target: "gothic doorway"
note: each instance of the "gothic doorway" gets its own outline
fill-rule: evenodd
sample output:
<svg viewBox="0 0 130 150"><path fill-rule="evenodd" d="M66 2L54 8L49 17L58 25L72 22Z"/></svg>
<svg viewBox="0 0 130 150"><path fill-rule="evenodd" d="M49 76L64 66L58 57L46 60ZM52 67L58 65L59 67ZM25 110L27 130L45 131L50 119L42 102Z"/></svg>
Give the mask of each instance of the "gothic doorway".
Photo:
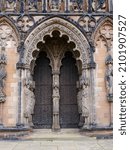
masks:
<svg viewBox="0 0 130 150"><path fill-rule="evenodd" d="M77 92L76 83L78 80L78 70L76 64L76 60L72 57L72 53L71 52L67 52L66 51L65 56L62 60L62 65L60 71L60 105L60 127L63 128L74 128L78 127L79 119L78 107L77 102Z"/></svg>
<svg viewBox="0 0 130 150"><path fill-rule="evenodd" d="M52 70L50 66L49 65L50 62L48 58L47 57L45 52L41 52L40 51L39 56L36 61L36 65L34 69L34 73L35 89L35 103L33 119L34 128L51 128L52 126Z"/></svg>

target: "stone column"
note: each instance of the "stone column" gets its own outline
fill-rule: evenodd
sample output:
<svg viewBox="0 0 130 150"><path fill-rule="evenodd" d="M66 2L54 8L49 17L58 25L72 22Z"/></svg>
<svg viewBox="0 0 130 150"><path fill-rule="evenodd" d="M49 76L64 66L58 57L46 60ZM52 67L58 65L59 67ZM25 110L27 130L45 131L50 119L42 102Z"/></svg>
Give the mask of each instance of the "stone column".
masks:
<svg viewBox="0 0 130 150"><path fill-rule="evenodd" d="M53 96L52 94L53 103L53 122L52 129L55 130L59 130L60 129L59 120L59 102L60 98L59 91L59 72L57 71L53 71L53 86L52 84L53 88L52 86L53 90Z"/></svg>
<svg viewBox="0 0 130 150"><path fill-rule="evenodd" d="M83 68L82 73L81 83L82 91L82 115L84 118L84 123L82 129L86 129L89 130L90 128L89 121L89 116L90 118L89 114L90 116L89 109L89 93L88 89L89 91L88 85L89 87L89 83L87 73L87 68Z"/></svg>

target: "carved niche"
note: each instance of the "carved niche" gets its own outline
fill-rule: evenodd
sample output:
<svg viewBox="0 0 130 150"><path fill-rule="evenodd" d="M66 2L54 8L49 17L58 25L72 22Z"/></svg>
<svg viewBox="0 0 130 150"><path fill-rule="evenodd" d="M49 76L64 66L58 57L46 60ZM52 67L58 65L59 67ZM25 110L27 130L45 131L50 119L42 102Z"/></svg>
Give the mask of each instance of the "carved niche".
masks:
<svg viewBox="0 0 130 150"><path fill-rule="evenodd" d="M92 10L93 12L102 11L107 11L108 9L108 1L106 0L92 0L91 5Z"/></svg>
<svg viewBox="0 0 130 150"><path fill-rule="evenodd" d="M5 4L6 4L5 10L8 11L16 11L16 0L6 0Z"/></svg>
<svg viewBox="0 0 130 150"><path fill-rule="evenodd" d="M6 99L5 86L5 82L7 74L6 69L7 62L6 49L8 47L10 47L10 43L14 42L12 46L13 46L17 43L15 43L15 39L13 31L11 27L7 24L3 22L3 23L0 24L0 102L4 102Z"/></svg>
<svg viewBox="0 0 130 150"><path fill-rule="evenodd" d="M113 51L113 30L111 21L108 18L101 26L97 32L96 31L96 36L95 41L96 39L96 44L99 44L100 42L100 46L102 49L102 45L106 47L106 51L105 54L106 52L105 56L106 54L105 58L106 56L105 63L104 61L106 67L105 72L104 79L105 77L105 84L106 90L107 100L110 102L114 101L113 100L113 59L112 55Z"/></svg>

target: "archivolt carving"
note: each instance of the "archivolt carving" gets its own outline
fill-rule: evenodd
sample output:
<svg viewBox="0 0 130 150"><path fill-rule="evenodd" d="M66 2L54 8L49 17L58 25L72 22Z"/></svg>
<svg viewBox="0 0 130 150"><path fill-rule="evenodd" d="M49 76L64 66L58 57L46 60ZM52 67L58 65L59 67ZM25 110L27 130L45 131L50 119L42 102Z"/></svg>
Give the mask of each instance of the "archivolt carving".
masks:
<svg viewBox="0 0 130 150"><path fill-rule="evenodd" d="M88 61L89 61L89 45L87 40L83 34L79 29L69 22L61 18L55 17L54 17L42 23L35 29L32 32L27 38L25 42L25 47L26 51L24 55L24 63L30 65L31 61L33 60L32 53L35 50L37 50L37 44L39 41L43 41L43 37L46 35L48 35L52 37L52 33L54 30L58 30L60 33L60 37L64 36L62 35L67 35L69 38L68 43L72 41L73 42L74 42L76 46L73 50L73 51L78 50L80 54L80 59L82 62L83 66L86 66Z"/></svg>

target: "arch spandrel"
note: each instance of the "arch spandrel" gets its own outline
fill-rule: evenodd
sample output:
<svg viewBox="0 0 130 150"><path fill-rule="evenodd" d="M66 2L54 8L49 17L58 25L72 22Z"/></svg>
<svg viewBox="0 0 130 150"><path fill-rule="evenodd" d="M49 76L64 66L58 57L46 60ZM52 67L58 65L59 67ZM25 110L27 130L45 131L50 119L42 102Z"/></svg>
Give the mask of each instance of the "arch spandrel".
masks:
<svg viewBox="0 0 130 150"><path fill-rule="evenodd" d="M30 64L33 59L32 55L33 51L37 50L37 43L41 41L46 42L42 39L47 35L48 35L51 37L53 36L52 33L55 29L56 30L60 32L60 37L64 36L62 35L67 35L69 39L68 38L68 43L72 41L73 42L74 42L76 46L73 50L78 50L80 54L80 55L79 59L82 61L82 65L84 66L87 65L88 62L90 58L89 57L89 44L86 38L82 32L74 25L68 21L67 21L64 19L58 17L54 17L54 18L49 19L43 22L36 27L30 34L26 39L25 42L25 48L26 50L24 54L24 63L28 65L30 65Z"/></svg>

